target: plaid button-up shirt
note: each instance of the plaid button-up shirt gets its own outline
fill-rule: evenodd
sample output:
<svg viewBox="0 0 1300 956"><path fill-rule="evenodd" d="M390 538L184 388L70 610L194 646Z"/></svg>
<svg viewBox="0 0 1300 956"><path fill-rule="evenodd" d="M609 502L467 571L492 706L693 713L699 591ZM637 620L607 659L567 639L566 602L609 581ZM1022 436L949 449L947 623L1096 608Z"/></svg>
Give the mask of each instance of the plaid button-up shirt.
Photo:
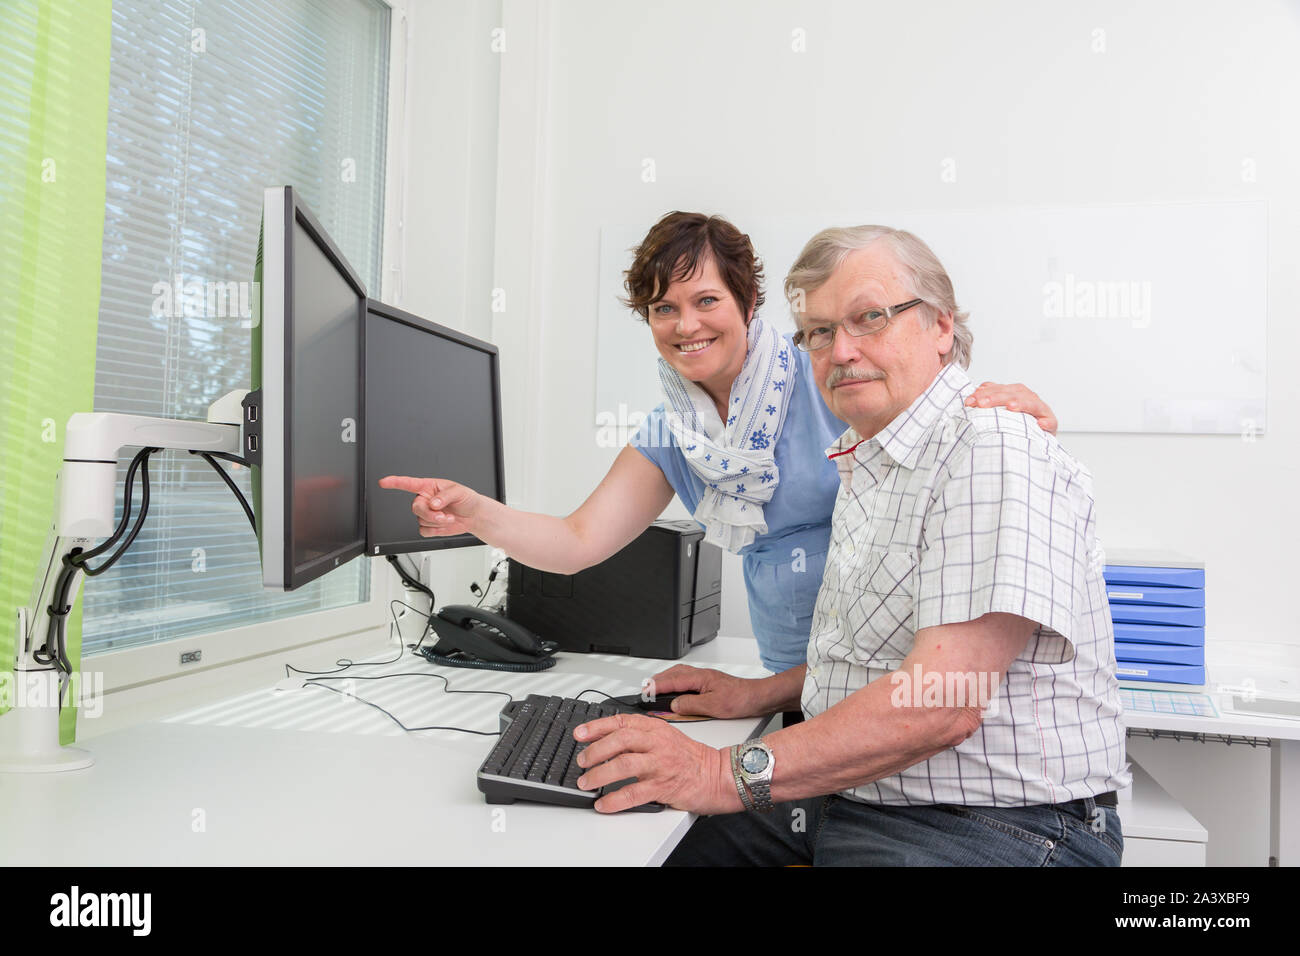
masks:
<svg viewBox="0 0 1300 956"><path fill-rule="evenodd" d="M802 699L804 713L814 717L876 679L886 678L913 703L930 702L915 674L898 670L920 629L971 621L993 611L1020 615L1040 625L994 690L979 730L961 744L894 775L844 792L846 796L873 803L1014 806L1063 802L1116 789L1129 784L1108 601L1104 590L1090 473L1027 415L963 405L973 386L962 368L949 364L914 403L876 436L865 440L851 428L827 451L842 477L823 582L814 613ZM945 700L976 688L949 683Z"/></svg>

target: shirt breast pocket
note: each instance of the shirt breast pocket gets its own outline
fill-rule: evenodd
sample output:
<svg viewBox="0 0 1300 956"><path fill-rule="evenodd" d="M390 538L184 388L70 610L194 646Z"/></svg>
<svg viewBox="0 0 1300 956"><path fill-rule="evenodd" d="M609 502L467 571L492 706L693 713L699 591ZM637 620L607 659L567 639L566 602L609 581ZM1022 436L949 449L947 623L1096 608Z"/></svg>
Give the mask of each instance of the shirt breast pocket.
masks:
<svg viewBox="0 0 1300 956"><path fill-rule="evenodd" d="M849 595L848 620L854 640L856 654L861 662L876 667L895 669L911 650L914 636L915 579L916 555L908 551L884 551L874 549L866 553Z"/></svg>

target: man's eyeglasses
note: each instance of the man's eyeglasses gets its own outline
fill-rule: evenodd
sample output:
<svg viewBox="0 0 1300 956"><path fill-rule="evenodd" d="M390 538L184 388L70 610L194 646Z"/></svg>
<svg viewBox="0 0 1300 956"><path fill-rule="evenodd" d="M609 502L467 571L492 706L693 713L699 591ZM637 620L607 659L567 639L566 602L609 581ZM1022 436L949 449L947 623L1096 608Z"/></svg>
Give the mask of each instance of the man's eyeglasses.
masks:
<svg viewBox="0 0 1300 956"><path fill-rule="evenodd" d="M922 300L918 298L895 306L869 309L836 323L816 325L798 330L793 337L793 341L797 348L806 352L818 350L831 345L837 328L842 327L848 334L858 337L882 331L895 316L917 305L922 304Z"/></svg>

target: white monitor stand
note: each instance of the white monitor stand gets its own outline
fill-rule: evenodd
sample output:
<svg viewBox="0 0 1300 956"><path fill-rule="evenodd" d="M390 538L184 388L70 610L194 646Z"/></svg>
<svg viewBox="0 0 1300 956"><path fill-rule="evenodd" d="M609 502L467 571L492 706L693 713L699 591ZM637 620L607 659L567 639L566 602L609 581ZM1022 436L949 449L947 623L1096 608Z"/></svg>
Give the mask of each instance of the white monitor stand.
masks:
<svg viewBox="0 0 1300 956"><path fill-rule="evenodd" d="M11 709L0 716L0 773L69 771L91 767L94 758L88 751L59 744L59 716L62 705L63 676L56 664L38 660L36 654L50 625L54 589L63 567L63 557L76 548L87 548L97 539L113 533L118 454L125 447L148 447L238 455L242 448L242 399L246 392L236 390L211 405L206 422L170 420L112 413L76 413L68 421L62 468L56 480L55 516L47 536L29 607L18 609ZM76 572L68 592L67 606L75 604L85 574Z"/></svg>

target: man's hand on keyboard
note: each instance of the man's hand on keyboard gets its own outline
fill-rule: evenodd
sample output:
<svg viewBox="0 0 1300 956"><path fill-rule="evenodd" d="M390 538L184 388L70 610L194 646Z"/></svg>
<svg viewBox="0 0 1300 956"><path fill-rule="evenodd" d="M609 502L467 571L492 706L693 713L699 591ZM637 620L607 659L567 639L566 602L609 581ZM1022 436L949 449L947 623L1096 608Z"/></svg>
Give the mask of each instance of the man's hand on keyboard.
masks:
<svg viewBox="0 0 1300 956"><path fill-rule="evenodd" d="M633 777L638 780L596 800L595 809L609 814L653 801L676 808L706 815L742 811L743 807L734 782L727 753L697 742L658 718L629 714L619 714L580 725L573 730L576 741L589 744L577 758L585 773L576 781L581 789L592 790Z"/></svg>

